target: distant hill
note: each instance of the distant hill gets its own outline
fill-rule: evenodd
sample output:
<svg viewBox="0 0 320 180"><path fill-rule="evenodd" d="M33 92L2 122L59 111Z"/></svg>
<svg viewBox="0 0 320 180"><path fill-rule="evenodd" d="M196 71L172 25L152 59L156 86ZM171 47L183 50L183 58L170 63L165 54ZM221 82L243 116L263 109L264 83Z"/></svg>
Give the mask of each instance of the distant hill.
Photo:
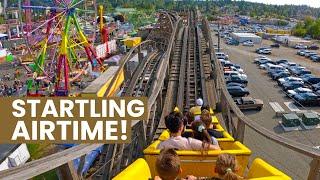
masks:
<svg viewBox="0 0 320 180"><path fill-rule="evenodd" d="M318 18L320 17L320 8L314 8L307 6L283 5L269 5L260 3L256 3L239 0L235 1L231 0L201 0L203 1L195 0L141 0L96 0L97 4L104 4L107 8L112 9L116 7L129 7L148 10L165 9L184 9L190 7L194 7L197 5L203 9L206 14L222 14L226 13L231 14L246 15L254 17L258 16L263 17L288 18L290 17L299 19L303 19L307 16ZM51 6L55 0L31 0L32 5L44 5ZM8 0L8 6L17 6L18 0Z"/></svg>

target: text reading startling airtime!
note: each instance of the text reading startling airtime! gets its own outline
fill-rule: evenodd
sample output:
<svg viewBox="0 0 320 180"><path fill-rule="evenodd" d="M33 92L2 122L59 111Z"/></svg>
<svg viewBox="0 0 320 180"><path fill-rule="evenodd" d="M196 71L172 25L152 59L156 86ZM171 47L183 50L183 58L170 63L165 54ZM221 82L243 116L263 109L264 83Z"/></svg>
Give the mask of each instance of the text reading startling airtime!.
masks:
<svg viewBox="0 0 320 180"><path fill-rule="evenodd" d="M2 117L0 123L1 127L5 127L5 133L0 134L2 143L35 142L43 141L60 142L72 142L91 143L121 143L130 141L131 125L131 120L145 120L147 117L147 111L146 98L129 98L87 99L89 98L67 98L69 99L57 98L19 99L5 98L4 103L7 109L1 108L0 112Z"/></svg>

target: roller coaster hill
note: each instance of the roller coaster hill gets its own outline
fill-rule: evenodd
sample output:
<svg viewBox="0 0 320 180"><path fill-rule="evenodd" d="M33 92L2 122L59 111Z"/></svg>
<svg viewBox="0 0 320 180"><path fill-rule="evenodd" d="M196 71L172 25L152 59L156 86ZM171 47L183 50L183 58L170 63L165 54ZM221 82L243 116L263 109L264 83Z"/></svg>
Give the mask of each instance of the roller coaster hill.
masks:
<svg viewBox="0 0 320 180"><path fill-rule="evenodd" d="M224 137L217 140L222 150L210 150L204 155L199 151L190 151L177 150L183 171L181 177L191 174L198 177L211 177L216 176L214 169L219 154L226 153L234 155L239 164L238 175L250 179L278 180L283 179L301 179L316 180L320 179L319 173L320 167L320 152L313 148L285 138L262 127L244 115L234 103L225 86L223 72L220 64L215 57L214 43L207 19L197 10L190 10L179 12L161 12L156 26L145 41L134 47L122 58L120 65L105 71L95 86L84 91L82 96L130 96L137 97L144 96L148 97L148 119L144 121L138 121L132 122L132 142L128 144L82 144L68 148L62 151L5 171L0 173L0 179L28 179L54 169L58 172L60 179L149 179L156 176L155 161L160 152L157 147L160 142L169 138L170 134L166 128L163 118L177 107L182 112L187 112L192 107L196 105L196 99L202 98L204 103L211 107L210 112L217 131L222 133ZM86 154L99 148L98 156L90 169L84 174L82 170L85 165ZM135 68L130 67L132 57L138 57L139 63ZM75 169L72 160L79 158L78 164Z"/></svg>

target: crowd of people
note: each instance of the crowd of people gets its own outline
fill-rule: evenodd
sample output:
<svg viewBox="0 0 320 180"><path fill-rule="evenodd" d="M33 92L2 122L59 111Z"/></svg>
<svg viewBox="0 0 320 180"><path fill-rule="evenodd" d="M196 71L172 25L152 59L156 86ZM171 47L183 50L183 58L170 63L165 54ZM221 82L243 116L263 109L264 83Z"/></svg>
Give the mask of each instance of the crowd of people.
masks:
<svg viewBox="0 0 320 180"><path fill-rule="evenodd" d="M24 83L20 80L18 79L20 75L20 72L18 71L17 70L13 77L11 77L11 75L7 73L8 74L4 74L2 78L0 78L0 96L11 96L22 91L23 91ZM8 82L12 80L13 78L13 84Z"/></svg>
<svg viewBox="0 0 320 180"><path fill-rule="evenodd" d="M205 152L209 150L221 150L217 138L222 138L223 136L222 132L216 131L216 127L212 122L212 116L210 113L210 107L203 104L203 99L196 99L196 106L191 108L189 112L187 112L183 115L177 107L170 114L165 117L165 124L170 133L170 138L161 142L160 143L157 148L162 150L156 161L156 169L159 175L154 179L161 180L175 180L181 174L182 170L180 166L180 160L175 150L189 150ZM191 175L188 176L184 179L192 180L201 179L224 180L236 180L241 179L236 173L237 168L235 156L228 154L220 154L217 159L214 172L219 175L217 177L203 178L195 177ZM184 131L188 128L193 131Z"/></svg>

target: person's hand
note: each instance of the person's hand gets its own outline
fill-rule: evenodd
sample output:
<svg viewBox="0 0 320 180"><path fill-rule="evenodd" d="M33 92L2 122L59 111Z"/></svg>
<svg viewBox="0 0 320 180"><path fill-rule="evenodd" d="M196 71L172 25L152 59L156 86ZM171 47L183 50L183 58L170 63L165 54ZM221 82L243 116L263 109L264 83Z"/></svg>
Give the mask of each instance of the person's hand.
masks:
<svg viewBox="0 0 320 180"><path fill-rule="evenodd" d="M197 177L196 177L192 175L188 175L186 178L186 180L197 180Z"/></svg>

